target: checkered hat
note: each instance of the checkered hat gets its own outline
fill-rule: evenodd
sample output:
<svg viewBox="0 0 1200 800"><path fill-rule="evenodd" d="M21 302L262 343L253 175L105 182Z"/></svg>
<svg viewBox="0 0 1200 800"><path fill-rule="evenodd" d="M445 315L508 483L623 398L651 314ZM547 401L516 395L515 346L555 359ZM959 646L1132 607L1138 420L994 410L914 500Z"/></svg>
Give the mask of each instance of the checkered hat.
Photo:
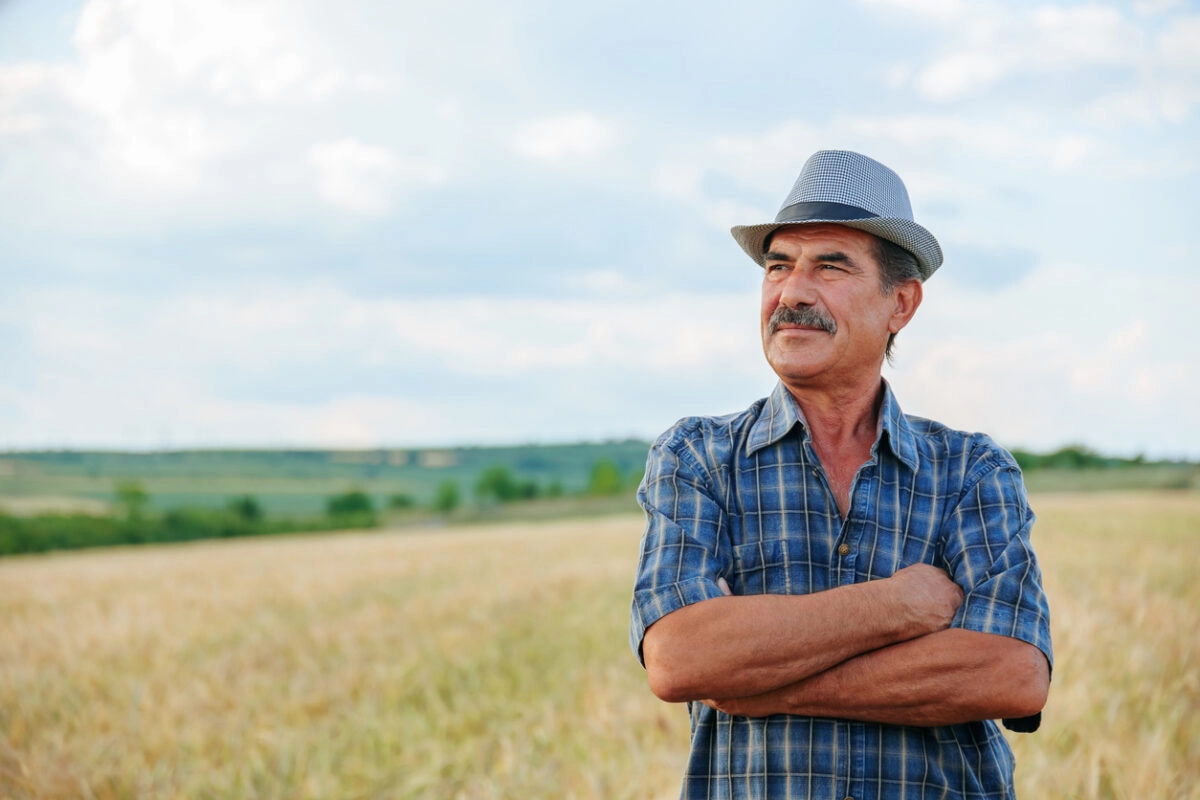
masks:
<svg viewBox="0 0 1200 800"><path fill-rule="evenodd" d="M764 243L770 234L783 225L801 223L833 223L865 231L892 242L913 254L919 263L923 279L927 279L941 265L943 258L939 243L930 232L914 222L907 190L899 176L885 165L853 151L823 150L815 153L806 161L794 186L773 222L733 227L730 232L748 255L760 266L764 265Z"/></svg>

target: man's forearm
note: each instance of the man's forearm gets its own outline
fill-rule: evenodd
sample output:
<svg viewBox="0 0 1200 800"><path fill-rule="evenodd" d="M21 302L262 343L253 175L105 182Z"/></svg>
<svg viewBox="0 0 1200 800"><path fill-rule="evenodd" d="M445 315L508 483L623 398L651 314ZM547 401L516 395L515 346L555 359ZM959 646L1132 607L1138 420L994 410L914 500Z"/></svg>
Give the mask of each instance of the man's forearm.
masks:
<svg viewBox="0 0 1200 800"><path fill-rule="evenodd" d="M642 647L652 690L662 699L675 702L715 697L758 695L823 672L858 655L945 628L961 600L961 593L938 569L919 564L885 580L847 586L808 595L760 595L716 598L687 606L663 617L648 629Z"/></svg>
<svg viewBox="0 0 1200 800"><path fill-rule="evenodd" d="M1032 645L1012 638L956 629L942 631L854 657L823 672L774 691L739 699L706 701L715 708L737 716L763 716L780 713L839 718L900 725L935 726L976 720L1031 716L1043 707L1048 690L1049 670L1044 655Z"/></svg>

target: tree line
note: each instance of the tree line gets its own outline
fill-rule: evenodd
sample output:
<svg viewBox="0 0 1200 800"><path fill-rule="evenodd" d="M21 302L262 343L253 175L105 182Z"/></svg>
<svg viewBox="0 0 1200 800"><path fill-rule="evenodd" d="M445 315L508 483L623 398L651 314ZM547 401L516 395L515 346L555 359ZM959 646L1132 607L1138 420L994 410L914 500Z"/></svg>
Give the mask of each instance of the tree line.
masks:
<svg viewBox="0 0 1200 800"><path fill-rule="evenodd" d="M0 556L14 554L104 546L175 542L313 531L373 527L378 524L378 517L369 506L363 506L353 492L331 497L327 504L326 514L301 517L268 516L256 498L246 495L231 498L223 508L180 507L158 512L150 510L148 494L139 482L126 481L117 484L111 509L108 514L50 513L22 516L0 513Z"/></svg>
<svg viewBox="0 0 1200 800"><path fill-rule="evenodd" d="M19 516L0 512L0 556L102 546L177 542L301 532L374 528L389 514L431 514L446 517L462 507L465 498L457 481L447 479L440 484L426 506L410 494L397 493L390 496L380 510L371 495L357 488L327 498L324 514L295 517L268 515L257 499L249 494L232 497L220 508L181 507L159 512L150 509L150 496L139 481L122 481L116 484L110 511L105 514L53 513ZM494 465L482 471L473 485L477 508L563 497L568 494L557 479L543 485L518 475L505 465ZM611 461L604 460L594 463L587 487L574 495L613 496L632 491L640 480L640 472L626 475Z"/></svg>

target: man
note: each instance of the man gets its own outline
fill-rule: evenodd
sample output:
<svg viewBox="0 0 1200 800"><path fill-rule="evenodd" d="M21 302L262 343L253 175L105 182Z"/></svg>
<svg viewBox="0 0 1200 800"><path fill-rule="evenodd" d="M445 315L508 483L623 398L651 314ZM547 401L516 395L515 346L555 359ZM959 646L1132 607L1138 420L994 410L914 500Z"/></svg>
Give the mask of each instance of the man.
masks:
<svg viewBox="0 0 1200 800"><path fill-rule="evenodd" d="M654 443L638 498L648 517L634 592L630 643L646 668L651 689L663 700L690 704L692 741L683 798L1012 798L1013 757L994 719L1016 730L1035 730L1047 695L1052 657L1047 605L1029 538L1033 519L1015 460L984 435L964 433L903 413L880 371L896 334L912 319L923 297L923 282L941 265L942 253L934 236L913 221L907 190L891 169L855 152L821 151L809 158L775 222L733 228L734 238L763 269L761 320L764 353L780 381L772 394L738 415L683 419Z"/></svg>

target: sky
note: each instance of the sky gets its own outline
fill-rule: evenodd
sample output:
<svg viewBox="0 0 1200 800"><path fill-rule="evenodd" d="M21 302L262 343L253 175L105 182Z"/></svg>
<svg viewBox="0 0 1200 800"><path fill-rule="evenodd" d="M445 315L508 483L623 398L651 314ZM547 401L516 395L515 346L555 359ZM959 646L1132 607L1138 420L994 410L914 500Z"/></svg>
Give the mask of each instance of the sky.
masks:
<svg viewBox="0 0 1200 800"><path fill-rule="evenodd" d="M906 180L917 220L937 236L947 256L884 372L906 412L989 434L1005 446L1045 451L1076 443L1115 455L1200 459L1200 274L1200 8L1193 2L994 2L990 0L850 0L846 2L546 0L412 2L269 0L0 0L0 448L403 447L651 439L683 415L739 412L775 386L757 331L761 273L729 236L729 226L772 220L806 158L818 148L856 149L889 165Z"/></svg>

